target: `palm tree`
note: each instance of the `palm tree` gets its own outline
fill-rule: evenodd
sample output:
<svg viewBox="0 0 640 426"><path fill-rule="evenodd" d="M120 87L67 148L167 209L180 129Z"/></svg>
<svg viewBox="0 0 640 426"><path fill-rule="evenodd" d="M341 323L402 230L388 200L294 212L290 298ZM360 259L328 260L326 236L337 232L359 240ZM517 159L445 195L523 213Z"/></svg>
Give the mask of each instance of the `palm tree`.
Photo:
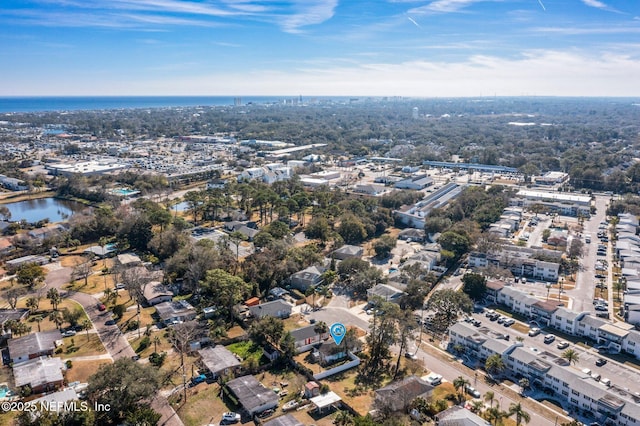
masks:
<svg viewBox="0 0 640 426"><path fill-rule="evenodd" d="M34 317L34 321L38 322L37 323L38 328L38 332L40 332L41 331L40 324L43 320L44 319L43 316L39 315Z"/></svg>
<svg viewBox="0 0 640 426"><path fill-rule="evenodd" d="M530 414L524 411L520 403L511 403L508 412L508 417L515 415L516 417L516 426L521 426L522 422L529 423L530 419Z"/></svg>
<svg viewBox="0 0 640 426"><path fill-rule="evenodd" d="M57 311L58 306L62 300L61 296L56 288L51 288L47 293L47 297L50 301L51 304L54 311Z"/></svg>
<svg viewBox="0 0 640 426"><path fill-rule="evenodd" d="M566 360L571 364L571 363L575 364L575 363L579 362L579 353L572 349L567 349L561 354L561 358L565 359Z"/></svg>
<svg viewBox="0 0 640 426"><path fill-rule="evenodd" d="M64 318L62 312L58 311L53 311L49 316L49 320L55 323L57 328L60 329L61 324L64 322Z"/></svg>
<svg viewBox="0 0 640 426"><path fill-rule="evenodd" d="M40 297L38 296L31 296L33 297L29 297L26 301L26 307L29 308L31 314L35 313L38 309L39 307Z"/></svg>
<svg viewBox="0 0 640 426"><path fill-rule="evenodd" d="M161 341L159 337L159 336L155 335L153 339L154 347L154 352L157 353L157 345L162 342Z"/></svg>
<svg viewBox="0 0 640 426"><path fill-rule="evenodd" d="M493 391L487 391L484 395L484 400L485 402L489 402L491 408L493 407L493 403L495 400L495 395Z"/></svg>
<svg viewBox="0 0 640 426"><path fill-rule="evenodd" d="M464 400L463 399L465 387L469 385L469 381L464 377L463 376L459 376L453 381L453 385L455 389L458 392L459 400L460 401Z"/></svg>
<svg viewBox="0 0 640 426"><path fill-rule="evenodd" d="M501 411L498 407L494 407L489 409L485 411L485 416L490 423L496 425L501 425L504 418L507 417L507 413L503 411Z"/></svg>
<svg viewBox="0 0 640 426"><path fill-rule="evenodd" d="M525 377L519 380L519 385L521 388L521 395L524 395L525 391L530 388L530 382L528 378Z"/></svg>
<svg viewBox="0 0 640 426"><path fill-rule="evenodd" d="M328 326L327 325L324 321L319 321L314 327L314 331L318 336L318 340L320 340L322 335L328 332L329 330Z"/></svg>
<svg viewBox="0 0 640 426"><path fill-rule="evenodd" d="M498 374L505 370L506 367L502 358L499 354L493 354L486 359L485 366L485 370L491 375Z"/></svg>
<svg viewBox="0 0 640 426"><path fill-rule="evenodd" d="M89 331L92 327L92 324L90 320L88 319L86 319L82 322L81 327L86 331L87 341L89 341Z"/></svg>
<svg viewBox="0 0 640 426"><path fill-rule="evenodd" d="M471 411L479 415L481 415L484 404L482 401L478 400L473 400L472 403L471 407Z"/></svg>
<svg viewBox="0 0 640 426"><path fill-rule="evenodd" d="M342 426L349 426L354 424L354 420L352 415L348 412L344 410L339 410L334 419L334 423L337 425Z"/></svg>

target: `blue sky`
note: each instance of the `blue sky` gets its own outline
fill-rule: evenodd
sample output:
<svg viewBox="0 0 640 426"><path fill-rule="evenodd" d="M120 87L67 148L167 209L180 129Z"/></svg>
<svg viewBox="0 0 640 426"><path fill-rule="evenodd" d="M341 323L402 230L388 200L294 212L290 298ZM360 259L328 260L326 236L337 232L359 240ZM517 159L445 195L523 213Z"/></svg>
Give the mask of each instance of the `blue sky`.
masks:
<svg viewBox="0 0 640 426"><path fill-rule="evenodd" d="M494 96L546 95L565 96L640 96L640 0L190 0L1 0L0 19L0 96L47 95L234 95L463 96Z"/></svg>

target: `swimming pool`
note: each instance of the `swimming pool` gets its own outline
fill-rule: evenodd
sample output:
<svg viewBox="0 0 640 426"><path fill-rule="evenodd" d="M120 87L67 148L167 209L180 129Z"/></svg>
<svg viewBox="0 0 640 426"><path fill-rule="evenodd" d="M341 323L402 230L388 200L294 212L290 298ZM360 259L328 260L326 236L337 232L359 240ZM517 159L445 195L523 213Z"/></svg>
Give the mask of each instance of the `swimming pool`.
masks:
<svg viewBox="0 0 640 426"><path fill-rule="evenodd" d="M0 398L4 398L9 395L11 394L11 393L8 387L3 385L4 386L0 386Z"/></svg>
<svg viewBox="0 0 640 426"><path fill-rule="evenodd" d="M117 188L110 191L115 195L126 196L134 195L139 193L139 191L131 189L125 188Z"/></svg>

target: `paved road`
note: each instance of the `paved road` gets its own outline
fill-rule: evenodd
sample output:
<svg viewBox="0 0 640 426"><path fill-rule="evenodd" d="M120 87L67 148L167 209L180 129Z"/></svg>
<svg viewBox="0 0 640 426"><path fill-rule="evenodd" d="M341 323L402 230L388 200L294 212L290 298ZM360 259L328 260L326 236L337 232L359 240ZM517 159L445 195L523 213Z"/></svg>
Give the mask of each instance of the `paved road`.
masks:
<svg viewBox="0 0 640 426"><path fill-rule="evenodd" d="M609 198L602 196L596 196L596 213L588 220L584 222L584 229L583 236L591 236L591 243L585 245L585 253L580 263L581 267L577 274L576 288L565 293L572 299L571 310L578 312L587 311L595 313L592 301L596 283L594 266L597 259L596 253L598 244L601 244L597 236L599 223L605 220L606 214L606 205ZM610 278L607 280L610 289ZM609 304L613 309L613 303ZM610 272L607 277L611 277Z"/></svg>
<svg viewBox="0 0 640 426"><path fill-rule="evenodd" d="M59 289L61 294L66 292L67 297L81 304L94 325L103 344L109 353L112 359L115 360L125 357L130 358L135 355L135 351L131 347L125 337L116 325L108 325L107 321L111 320L112 316L110 311L104 311L102 312L97 309L98 301L94 296L80 292L67 292L61 287L71 281L71 275L73 268L67 267L59 267L52 265L49 272L46 277L46 284L47 288L51 287ZM183 423L165 398L159 394L157 394L151 404L152 408L162 416L158 424L168 426L183 426Z"/></svg>

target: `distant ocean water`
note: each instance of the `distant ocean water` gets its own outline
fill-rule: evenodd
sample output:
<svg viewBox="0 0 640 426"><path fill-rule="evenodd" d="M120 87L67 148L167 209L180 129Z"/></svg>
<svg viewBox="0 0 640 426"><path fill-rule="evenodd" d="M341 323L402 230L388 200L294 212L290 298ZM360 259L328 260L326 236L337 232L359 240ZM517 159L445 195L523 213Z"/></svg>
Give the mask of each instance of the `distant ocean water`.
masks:
<svg viewBox="0 0 640 426"><path fill-rule="evenodd" d="M280 97L240 96L236 97L228 96L212 96L208 97L202 96L116 96L112 97L102 96L95 97L12 97L0 98L0 113L26 112L63 111L96 110L119 109L152 108L177 107L212 106L231 106L235 104L235 99L239 98L242 105L250 103L260 104L275 103L281 103L286 100L299 99L295 97Z"/></svg>

